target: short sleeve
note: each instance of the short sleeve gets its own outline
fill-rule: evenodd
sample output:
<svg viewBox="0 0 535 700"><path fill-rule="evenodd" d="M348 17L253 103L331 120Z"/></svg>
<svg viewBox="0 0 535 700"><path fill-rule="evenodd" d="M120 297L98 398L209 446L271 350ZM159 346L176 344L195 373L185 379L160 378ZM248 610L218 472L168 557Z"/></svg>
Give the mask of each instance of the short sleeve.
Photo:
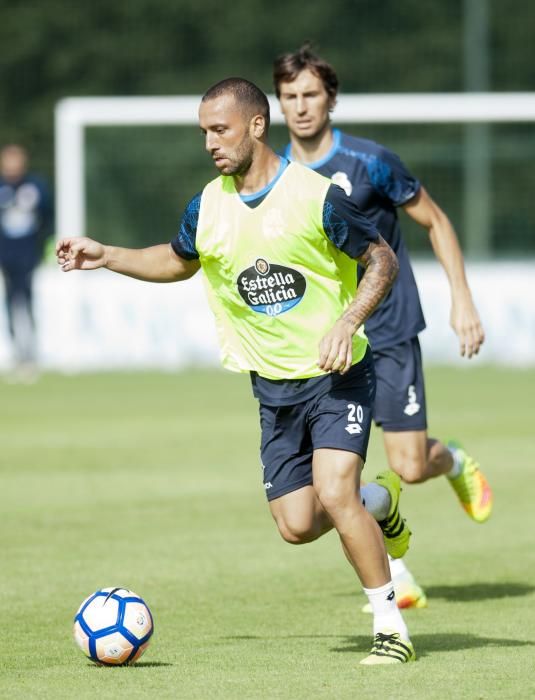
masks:
<svg viewBox="0 0 535 700"><path fill-rule="evenodd" d="M374 224L365 216L352 199L347 196L342 188L333 184L328 189L323 208L323 227L326 234L334 245L352 258L359 258L367 249L370 243L378 241L379 233Z"/></svg>
<svg viewBox="0 0 535 700"><path fill-rule="evenodd" d="M199 215L202 193L200 192L193 197L187 205L184 212L177 235L171 242L171 246L177 255L187 260L199 259L199 255L196 248L196 237Z"/></svg>
<svg viewBox="0 0 535 700"><path fill-rule="evenodd" d="M388 200L396 207L404 205L416 195L420 188L420 183L409 171L399 157L391 151L383 147L378 154L369 159L367 165L368 176L373 187L381 196Z"/></svg>

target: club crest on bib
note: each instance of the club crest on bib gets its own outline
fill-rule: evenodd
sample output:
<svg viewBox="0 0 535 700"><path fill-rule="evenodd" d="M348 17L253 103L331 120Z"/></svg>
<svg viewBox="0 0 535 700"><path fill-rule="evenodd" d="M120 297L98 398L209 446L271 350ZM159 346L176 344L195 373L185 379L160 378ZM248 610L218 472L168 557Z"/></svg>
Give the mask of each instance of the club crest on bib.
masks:
<svg viewBox="0 0 535 700"><path fill-rule="evenodd" d="M299 271L282 265L270 264L263 258L259 258L255 261L255 265L244 270L239 275L237 281L238 290L245 303L257 313L262 313L272 316L277 316L289 310L298 304L303 297L306 289L306 279Z"/></svg>

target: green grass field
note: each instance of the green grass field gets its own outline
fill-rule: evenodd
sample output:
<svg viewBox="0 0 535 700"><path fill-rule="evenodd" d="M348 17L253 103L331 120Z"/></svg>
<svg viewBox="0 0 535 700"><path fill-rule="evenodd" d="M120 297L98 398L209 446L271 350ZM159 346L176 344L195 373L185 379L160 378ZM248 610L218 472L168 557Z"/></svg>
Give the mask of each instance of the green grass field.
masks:
<svg viewBox="0 0 535 700"><path fill-rule="evenodd" d="M222 373L155 374L104 374L69 377L46 375L34 386L2 386L1 424L0 698L39 698L332 699L520 699L535 697L535 517L533 475L535 452L533 405L534 371L430 368L427 373L431 435L459 438L481 462L495 489L495 512L487 525L475 525L464 515L444 479L405 489L403 511L414 533L407 562L429 594L429 609L405 613L419 659L414 665L383 668L359 668L357 661L369 651L372 619L360 613L364 597L333 533L310 545L295 548L280 540L265 504L258 455L257 409L246 378ZM101 669L89 663L72 642L72 617L82 599L98 588L111 585L132 588L151 604L156 630L150 647L137 667ZM373 433L367 471L368 475L384 465L380 433Z"/></svg>

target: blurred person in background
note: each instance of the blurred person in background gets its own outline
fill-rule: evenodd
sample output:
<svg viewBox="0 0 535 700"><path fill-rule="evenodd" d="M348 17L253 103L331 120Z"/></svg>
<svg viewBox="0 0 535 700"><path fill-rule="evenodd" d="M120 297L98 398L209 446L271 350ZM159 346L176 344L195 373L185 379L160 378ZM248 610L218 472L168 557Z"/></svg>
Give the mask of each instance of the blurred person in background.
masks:
<svg viewBox="0 0 535 700"><path fill-rule="evenodd" d="M40 177L28 172L28 154L24 147L16 144L9 144L0 149L0 267L4 280L8 328L13 347L13 373L9 375L12 380L29 381L35 379L37 367L35 322L33 308L33 292L32 287L34 271L42 259L46 239L52 232L52 203L50 193L45 183Z"/></svg>
<svg viewBox="0 0 535 700"><path fill-rule="evenodd" d="M397 156L386 147L369 140L352 136L333 128L330 119L338 94L338 78L333 67L312 51L307 41L298 51L277 57L273 67L274 86L289 131L290 141L283 155L328 177L345 190L346 194L376 226L397 255L400 267L399 275L387 296L366 322L365 329L372 348L377 377L374 422L382 428L386 455L390 468L407 483L418 483L442 475L446 476L466 513L476 522L482 523L491 515L492 491L478 465L456 442L444 443L428 436L424 379L418 334L426 328L417 288L407 250L401 233L397 212L399 206L428 233L433 250L447 274L451 296L451 324L459 339L461 355L470 358L477 354L484 340L484 332L466 279L463 258L456 234L447 216ZM402 607L424 607L427 603L425 593L400 558L390 562L398 603ZM365 271L359 267L359 278Z"/></svg>

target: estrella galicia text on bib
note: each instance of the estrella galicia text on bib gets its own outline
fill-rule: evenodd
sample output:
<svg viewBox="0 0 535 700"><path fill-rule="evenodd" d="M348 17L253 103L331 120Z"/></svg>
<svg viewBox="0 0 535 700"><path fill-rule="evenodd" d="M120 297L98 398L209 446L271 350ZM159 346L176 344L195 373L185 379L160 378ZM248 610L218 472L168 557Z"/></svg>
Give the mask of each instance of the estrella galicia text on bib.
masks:
<svg viewBox="0 0 535 700"><path fill-rule="evenodd" d="M262 313L272 316L277 316L289 310L298 304L303 297L306 289L306 279L300 272L294 269L280 265L270 264L263 258L258 258L253 266L242 271L239 275L237 281L239 293L248 306L258 313Z"/></svg>

